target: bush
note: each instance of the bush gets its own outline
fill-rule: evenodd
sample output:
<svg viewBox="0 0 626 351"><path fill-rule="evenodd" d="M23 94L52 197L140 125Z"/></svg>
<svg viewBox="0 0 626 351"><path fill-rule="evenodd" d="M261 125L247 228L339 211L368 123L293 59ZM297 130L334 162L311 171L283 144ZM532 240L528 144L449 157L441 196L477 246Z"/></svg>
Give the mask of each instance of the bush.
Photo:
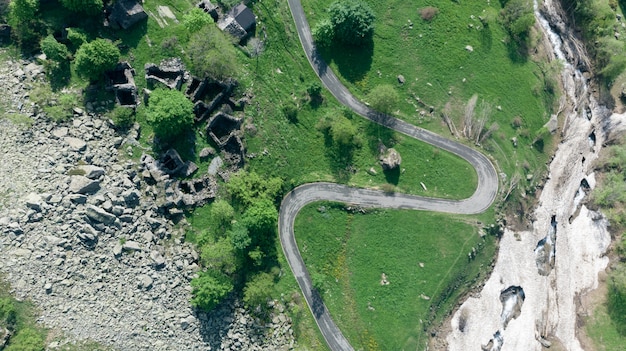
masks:
<svg viewBox="0 0 626 351"><path fill-rule="evenodd" d="M219 272L209 270L207 271L200 272L197 278L192 279L191 283L193 296L191 300L192 305L203 310L208 311L212 310L216 306L233 290L234 286L230 278Z"/></svg>
<svg viewBox="0 0 626 351"><path fill-rule="evenodd" d="M76 72L81 76L89 79L93 81L100 79L105 71L112 69L118 62L120 55L120 51L111 41L103 39L97 39L91 42L87 43L80 46L76 53L75 60L75 64Z"/></svg>
<svg viewBox="0 0 626 351"><path fill-rule="evenodd" d="M382 84L384 85L379 85L372 89L368 96L369 102L374 109L380 112L388 114L396 107L399 101L399 97L397 92L394 87L388 84Z"/></svg>
<svg viewBox="0 0 626 351"><path fill-rule="evenodd" d="M134 124L135 120L135 112L132 108L117 106L111 113L111 119L116 127L120 129L126 129L130 127Z"/></svg>
<svg viewBox="0 0 626 351"><path fill-rule="evenodd" d="M189 56L192 63L192 70L194 74L200 77L208 77L219 80L234 76L236 71L237 59L235 49L233 45L217 27L213 26L205 26L190 39L188 47Z"/></svg>
<svg viewBox="0 0 626 351"><path fill-rule="evenodd" d="M611 319L617 330L621 335L626 336L626 267L620 265L615 271L611 272L611 278L608 285L608 309Z"/></svg>
<svg viewBox="0 0 626 351"><path fill-rule="evenodd" d="M9 5L9 23L12 27L14 36L17 40L19 46L24 50L31 50L39 41L39 35L38 30L39 24L37 20L39 8L39 0L12 0Z"/></svg>
<svg viewBox="0 0 626 351"><path fill-rule="evenodd" d="M10 0L0 0L0 23L2 23L6 22L8 17L9 11L9 6Z"/></svg>
<svg viewBox="0 0 626 351"><path fill-rule="evenodd" d="M333 28L334 36L337 40L346 45L357 46L365 44L371 40L374 30L374 24L375 16L368 4L360 0L339 0L331 4L329 8L330 20Z"/></svg>
<svg viewBox="0 0 626 351"><path fill-rule="evenodd" d="M0 319L3 323L1 324L4 326L11 330L12 330L16 323L17 319L17 314L14 303L13 299L8 297L3 297L5 298L0 298Z"/></svg>
<svg viewBox="0 0 626 351"><path fill-rule="evenodd" d="M435 7L429 6L419 10L420 16L423 20L428 21L430 21L438 14L439 10Z"/></svg>
<svg viewBox="0 0 626 351"><path fill-rule="evenodd" d="M298 121L297 115L298 117L298 108L295 102L291 101L290 101L286 103L285 103L282 108L283 113L288 120L294 123Z"/></svg>
<svg viewBox="0 0 626 351"><path fill-rule="evenodd" d="M88 15L97 15L101 13L103 8L103 0L60 0L61 4L70 11L87 14Z"/></svg>
<svg viewBox="0 0 626 351"><path fill-rule="evenodd" d="M81 45L82 45L88 41L88 37L87 33L83 30L79 28L67 28L67 38L70 43L71 48L74 53Z"/></svg>
<svg viewBox="0 0 626 351"><path fill-rule="evenodd" d="M47 59L59 62L63 62L67 60L69 55L69 52L67 48L64 44L60 43L51 35L50 35L41 40L40 45L42 52L46 55Z"/></svg>
<svg viewBox="0 0 626 351"><path fill-rule="evenodd" d="M190 32L193 33L197 32L205 26L214 22L212 17L203 10L199 8L195 7L183 16L182 21L183 26Z"/></svg>
<svg viewBox="0 0 626 351"><path fill-rule="evenodd" d="M27 326L17 331L17 333L11 337L9 341L9 345L3 350L7 351L41 351L45 350L45 338L43 334L36 329L32 327Z"/></svg>
<svg viewBox="0 0 626 351"><path fill-rule="evenodd" d="M281 193L283 183L281 179L276 177L268 178L263 178L254 172L248 172L241 170L231 176L228 183L225 184L228 191L234 198L238 202L247 206L261 199L268 199L272 201L276 201Z"/></svg>
<svg viewBox="0 0 626 351"><path fill-rule="evenodd" d="M515 40L519 43L524 43L528 38L531 28L535 22L535 18L533 10L533 3L529 0L511 0L507 2L502 11L502 15L503 23L513 38Z"/></svg>
<svg viewBox="0 0 626 351"><path fill-rule="evenodd" d="M146 118L148 122L153 128L156 137L165 141L169 141L192 127L194 118L193 115L193 103L185 97L182 92L175 90L168 90L160 88L152 92L149 99L149 104L146 111Z"/></svg>
<svg viewBox="0 0 626 351"><path fill-rule="evenodd" d="M322 48L326 48L331 46L333 42L334 38L334 28L332 24L329 19L323 19L314 26L312 30L312 35L316 45Z"/></svg>
<svg viewBox="0 0 626 351"><path fill-rule="evenodd" d="M271 296L271 292L273 291L274 281L273 276L268 273L259 273L246 283L244 290L243 301L250 308L254 308L258 306L264 307Z"/></svg>

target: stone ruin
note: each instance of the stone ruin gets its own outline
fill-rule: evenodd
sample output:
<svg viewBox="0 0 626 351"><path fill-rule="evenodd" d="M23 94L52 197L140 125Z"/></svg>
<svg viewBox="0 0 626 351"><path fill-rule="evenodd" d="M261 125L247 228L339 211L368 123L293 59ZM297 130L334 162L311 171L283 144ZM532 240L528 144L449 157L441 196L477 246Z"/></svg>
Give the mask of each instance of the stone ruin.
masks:
<svg viewBox="0 0 626 351"><path fill-rule="evenodd" d="M162 60L158 66L153 63L146 63L144 67L145 73L145 78L151 90L156 85L161 84L170 89L180 90L183 84L189 79L189 75L185 68L184 64L180 58L172 58L168 59Z"/></svg>
<svg viewBox="0 0 626 351"><path fill-rule="evenodd" d="M252 34L256 26L256 18L253 12L242 3L230 9L232 10L217 22L218 28L225 32L229 33L240 41L244 41L250 34Z"/></svg>
<svg viewBox="0 0 626 351"><path fill-rule="evenodd" d="M197 7L201 9L212 17L215 22L219 21L218 20L218 17L217 6L213 4L208 0L201 0L197 5Z"/></svg>
<svg viewBox="0 0 626 351"><path fill-rule="evenodd" d="M115 29L127 29L139 22L147 18L148 16L139 2L135 0L118 0L106 9L106 19L105 26L107 24Z"/></svg>
<svg viewBox="0 0 626 351"><path fill-rule="evenodd" d="M208 120L213 113L225 103L234 111L242 111L245 104L245 99L240 99L234 102L231 97L233 90L237 87L238 83L233 80L227 80L223 82L207 79L202 80L196 77L192 77L191 82L188 86L185 93L194 103L195 122L198 123Z"/></svg>
<svg viewBox="0 0 626 351"><path fill-rule="evenodd" d="M169 149L163 156L161 160L162 169L166 174L184 177L189 177L199 169L196 164L190 161L183 162L179 154L175 149Z"/></svg>
<svg viewBox="0 0 626 351"><path fill-rule="evenodd" d="M115 92L115 99L117 104L121 106L132 107L136 107L138 103L137 89L134 80L135 70L130 66L128 62L120 62L113 70L105 72L107 90Z"/></svg>

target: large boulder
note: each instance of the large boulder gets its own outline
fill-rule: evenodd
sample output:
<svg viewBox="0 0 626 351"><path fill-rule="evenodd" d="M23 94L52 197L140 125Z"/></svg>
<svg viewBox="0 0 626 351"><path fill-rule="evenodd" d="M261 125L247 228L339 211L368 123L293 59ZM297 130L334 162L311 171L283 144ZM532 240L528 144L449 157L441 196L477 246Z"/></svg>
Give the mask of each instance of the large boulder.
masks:
<svg viewBox="0 0 626 351"><path fill-rule="evenodd" d="M85 214L93 221L109 225L115 222L116 216L110 213L99 207L92 205L88 205Z"/></svg>
<svg viewBox="0 0 626 351"><path fill-rule="evenodd" d="M389 148L381 154L380 159L380 163L384 171L386 171L394 169L400 166L402 160L400 155L398 151L393 148Z"/></svg>
<svg viewBox="0 0 626 351"><path fill-rule="evenodd" d="M71 177L69 188L69 192L77 194L94 194L100 189L100 185L99 181L90 179L86 177L79 175L75 175Z"/></svg>

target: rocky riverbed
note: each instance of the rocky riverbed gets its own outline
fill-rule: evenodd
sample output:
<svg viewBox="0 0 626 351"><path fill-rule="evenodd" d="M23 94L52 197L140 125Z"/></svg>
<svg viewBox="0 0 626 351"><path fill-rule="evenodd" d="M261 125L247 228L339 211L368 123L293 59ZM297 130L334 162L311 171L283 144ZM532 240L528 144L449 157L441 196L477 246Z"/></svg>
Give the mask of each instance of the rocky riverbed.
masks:
<svg viewBox="0 0 626 351"><path fill-rule="evenodd" d="M0 105L5 115L19 115L26 123L12 123L9 118L0 118L0 253L0 272L11 285L16 297L31 299L41 310L40 322L47 327L64 331L70 340L92 339L120 350L286 350L294 347L291 322L280 303L276 303L270 321L262 322L251 316L234 297L209 314L194 310L190 305L190 281L198 271L198 255L190 245L182 240L184 222L175 224L158 210L163 183L150 184L144 179L142 165L126 156L126 148L135 142L130 137L118 135L103 117L76 108L73 121L62 124L50 123L27 99L34 83L43 79L42 67L29 62L9 60L0 66Z"/></svg>

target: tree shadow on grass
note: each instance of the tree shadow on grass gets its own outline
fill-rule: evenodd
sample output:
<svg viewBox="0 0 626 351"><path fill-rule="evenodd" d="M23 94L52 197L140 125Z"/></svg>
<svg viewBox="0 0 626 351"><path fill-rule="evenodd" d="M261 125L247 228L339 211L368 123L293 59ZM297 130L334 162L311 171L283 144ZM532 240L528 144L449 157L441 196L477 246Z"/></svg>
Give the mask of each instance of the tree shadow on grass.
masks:
<svg viewBox="0 0 626 351"><path fill-rule="evenodd" d="M373 50L374 46L373 41L361 46L351 47L342 45L337 43L328 48L320 50L321 56L328 62L333 62L337 65L339 74L350 82L355 83L362 80L371 68L373 57Z"/></svg>
<svg viewBox="0 0 626 351"><path fill-rule="evenodd" d="M342 146L336 144L328 131L324 131L324 142L326 149L326 156L329 162L330 169L337 182L342 183L346 183L350 180L353 173L351 165L354 157L354 153L356 146L352 145Z"/></svg>
<svg viewBox="0 0 626 351"><path fill-rule="evenodd" d="M385 176L387 182L389 183L397 186L399 182L400 174L400 167L396 167L390 170L384 170L383 172Z"/></svg>
<svg viewBox="0 0 626 351"><path fill-rule="evenodd" d="M520 38L516 39L511 37L506 45L508 54L512 62L519 64L525 64L528 60L529 52L527 40Z"/></svg>

